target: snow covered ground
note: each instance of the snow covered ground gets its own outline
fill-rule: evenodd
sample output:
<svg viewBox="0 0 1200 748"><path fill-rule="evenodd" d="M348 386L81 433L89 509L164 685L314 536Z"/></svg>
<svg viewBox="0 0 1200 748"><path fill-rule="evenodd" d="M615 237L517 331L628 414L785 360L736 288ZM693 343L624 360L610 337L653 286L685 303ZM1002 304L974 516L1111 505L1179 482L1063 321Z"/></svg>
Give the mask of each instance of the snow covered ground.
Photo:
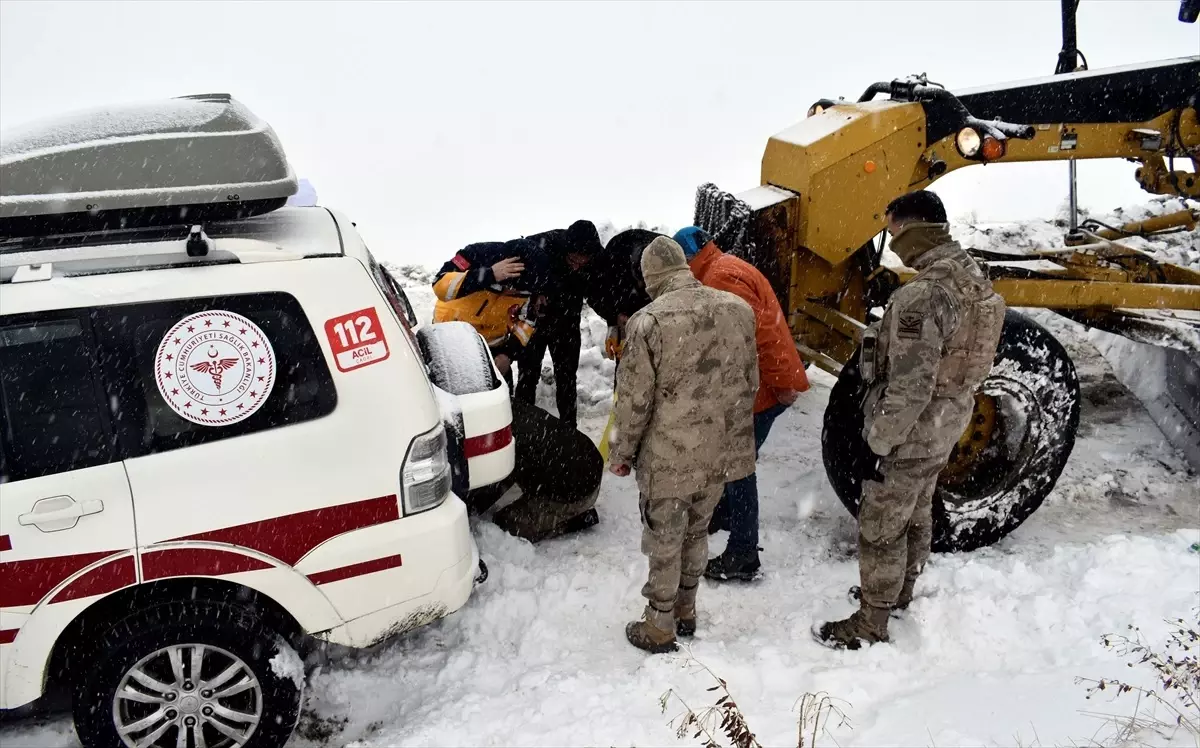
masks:
<svg viewBox="0 0 1200 748"><path fill-rule="evenodd" d="M834 378L812 369L813 387L778 422L759 459L765 578L754 584L701 585L699 631L689 654L725 679L762 745L796 745L797 701L806 693L824 692L839 700L851 723L818 740L820 745L988 746L1069 745L1104 739L1112 729L1089 712L1131 713L1133 702L1088 701L1076 677L1140 677L1100 644L1100 636L1136 625L1154 643L1165 635L1164 618L1194 618L1200 602L1200 555L1188 547L1200 540L1200 479L1168 443L1078 325L1044 312L1033 313L1067 345L1080 373L1084 400L1078 440L1063 476L1043 507L1010 537L993 547L969 555L935 556L921 581L913 609L893 626L893 644L856 653L828 651L810 640L812 620L851 612L844 591L857 581L855 527L826 482L820 455L821 414ZM311 675L308 711L293 746L548 745L664 746L697 744L676 739L668 721L683 710L673 699L662 712L658 698L672 688L696 709L713 703L712 680L683 654L650 657L625 643L623 625L640 614L644 573L635 482L606 475L598 505L602 524L582 534L534 547L480 521L474 529L491 575L463 609L442 621L357 657L326 664ZM612 365L599 356L605 326L595 318L587 320L580 376L581 427L598 439L608 412ZM0 746L76 746L64 717L12 722L0 727ZM418 271L409 271L413 304L426 320L433 300ZM1176 246L1183 262L1200 263L1194 244ZM538 397L552 411L553 398L545 384ZM723 532L713 537L713 554L725 543ZM1018 232L1024 238L1041 231L1040 225Z"/></svg>

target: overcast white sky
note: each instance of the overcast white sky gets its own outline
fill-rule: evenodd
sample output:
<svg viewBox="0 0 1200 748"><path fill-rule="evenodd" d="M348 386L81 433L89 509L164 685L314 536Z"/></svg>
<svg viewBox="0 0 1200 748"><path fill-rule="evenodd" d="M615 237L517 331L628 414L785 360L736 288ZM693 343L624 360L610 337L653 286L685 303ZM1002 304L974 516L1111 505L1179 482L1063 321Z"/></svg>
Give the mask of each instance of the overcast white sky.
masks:
<svg viewBox="0 0 1200 748"><path fill-rule="evenodd" d="M735 192L758 185L760 158L768 137L803 117L818 97L856 97L872 82L922 72L954 89L1050 74L1060 45L1058 0L886 2L501 3L295 2L4 2L0 2L0 127L95 105L204 92L230 92L274 125L298 173L314 182L322 203L339 207L355 218L375 253L397 260L439 262L464 243L530 234L583 217L625 225L641 220L673 226L690 224L695 187L708 180ZM1178 0L1083 0L1079 13L1079 44L1093 69L1200 53L1200 26L1178 22ZM1066 165L972 167L938 182L953 215L975 210L980 218L1007 219L1052 215L1066 196ZM1103 210L1143 199L1128 163L1081 164L1081 202Z"/></svg>

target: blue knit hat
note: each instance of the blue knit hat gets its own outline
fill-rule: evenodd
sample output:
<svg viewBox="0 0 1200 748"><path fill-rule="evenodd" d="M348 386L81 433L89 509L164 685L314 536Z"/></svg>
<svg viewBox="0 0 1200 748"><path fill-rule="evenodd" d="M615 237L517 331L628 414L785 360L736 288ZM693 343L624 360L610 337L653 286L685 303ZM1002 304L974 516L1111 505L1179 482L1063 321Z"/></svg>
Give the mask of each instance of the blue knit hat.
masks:
<svg viewBox="0 0 1200 748"><path fill-rule="evenodd" d="M689 226L678 231L673 238L683 249L685 257L690 260L694 257L712 240L706 232L699 228L694 226Z"/></svg>

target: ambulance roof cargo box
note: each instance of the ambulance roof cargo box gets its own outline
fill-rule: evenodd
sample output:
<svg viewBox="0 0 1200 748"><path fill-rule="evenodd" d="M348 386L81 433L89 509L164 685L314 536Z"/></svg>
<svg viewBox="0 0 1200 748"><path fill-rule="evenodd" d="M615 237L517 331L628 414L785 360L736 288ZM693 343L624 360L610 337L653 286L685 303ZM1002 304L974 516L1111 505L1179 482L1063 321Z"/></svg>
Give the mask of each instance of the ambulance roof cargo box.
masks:
<svg viewBox="0 0 1200 748"><path fill-rule="evenodd" d="M273 128L228 94L203 94L139 104L100 108L33 123L0 135L0 237L27 236L189 224L234 219L265 213L282 207L299 186Z"/></svg>

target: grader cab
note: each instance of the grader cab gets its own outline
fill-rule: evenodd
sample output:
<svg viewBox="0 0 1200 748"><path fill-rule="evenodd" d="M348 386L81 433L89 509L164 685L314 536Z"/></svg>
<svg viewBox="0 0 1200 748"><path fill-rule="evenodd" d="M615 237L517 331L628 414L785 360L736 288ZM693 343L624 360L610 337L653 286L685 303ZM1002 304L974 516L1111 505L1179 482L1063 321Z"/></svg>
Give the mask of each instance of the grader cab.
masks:
<svg viewBox="0 0 1200 748"><path fill-rule="evenodd" d="M808 118L770 139L762 163L761 186L735 196L706 183L697 192L695 223L713 234L720 246L754 263L772 282L804 358L839 377L826 411L823 438L825 465L835 491L850 511L855 513L870 451L861 437L863 387L856 354L862 331L895 288L915 273L882 265L886 205L897 196L928 187L944 175L967 166L1060 160L1071 165L1071 220L1062 247L1024 254L974 251L1010 308L993 370L977 396L974 415L940 478L935 501L935 550L970 550L993 543L1021 524L1052 490L1073 448L1080 407L1079 383L1068 353L1050 333L1015 308L1042 307L1091 327L1170 349L1183 364L1193 434L1200 434L1200 272L1163 262L1122 242L1130 237L1196 229L1200 214L1194 207L1122 227L1075 221L1074 161L1117 157L1138 162L1136 178L1145 191L1187 201L1200 199L1200 55L1093 72L1079 67L1073 26L1077 0L1063 0L1064 42L1057 73L1051 77L953 93L923 77L872 84L857 101L821 100L811 107ZM1179 20L1194 23L1199 2L1183 0ZM1191 171L1175 168L1188 159Z"/></svg>

